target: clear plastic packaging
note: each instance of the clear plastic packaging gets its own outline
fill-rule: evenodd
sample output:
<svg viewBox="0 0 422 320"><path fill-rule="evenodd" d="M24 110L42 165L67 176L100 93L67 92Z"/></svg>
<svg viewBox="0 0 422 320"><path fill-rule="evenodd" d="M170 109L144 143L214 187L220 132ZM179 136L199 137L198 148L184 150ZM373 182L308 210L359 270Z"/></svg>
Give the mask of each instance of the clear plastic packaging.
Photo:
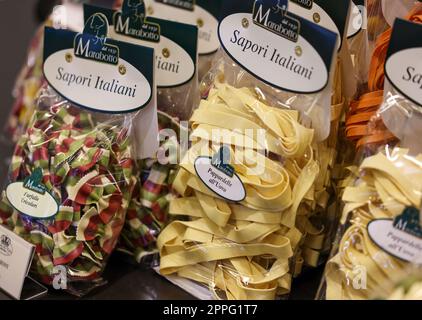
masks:
<svg viewBox="0 0 422 320"><path fill-rule="evenodd" d="M421 196L420 191L422 187L422 169L420 165L422 158L420 154L414 157L410 155L408 149L386 146L384 150L373 156L366 158L360 166L354 184L346 188L343 197L345 206L338 236L338 241L334 248L335 253L327 264L324 281L320 290L319 298L332 300L343 299L369 299L372 291L381 283L385 283L392 277L406 275L406 267L410 264L387 253L375 244L368 233L368 225L377 219L394 219L402 213L406 206L419 207ZM385 187L393 184L396 188L387 191Z"/></svg>
<svg viewBox="0 0 422 320"><path fill-rule="evenodd" d="M375 290L374 290L373 294L372 299L379 300L422 300L422 271L421 267L415 266L411 266L408 270L405 276L399 277L396 279L392 279Z"/></svg>
<svg viewBox="0 0 422 320"><path fill-rule="evenodd" d="M377 290L384 294L391 283L406 276L410 267L421 263L420 249L422 236L419 211L422 199L422 146L419 138L422 121L421 106L401 94L386 80L383 102L378 112L369 120L370 139L364 140L361 147L364 156L357 167L350 167L351 173L342 197L344 206L341 223L330 259L317 298L326 299L370 299Z"/></svg>
<svg viewBox="0 0 422 320"><path fill-rule="evenodd" d="M185 36L187 30L191 36L193 27L160 19L155 19L147 16L145 21L160 24L162 39L166 37L161 46L157 46L156 59L160 59L165 62L166 58L161 51L168 50L172 55L181 50L187 55L187 47L195 49L195 57L193 61L194 74L188 82L175 86L163 86L157 79L157 100L160 147L154 158L138 161L137 185L134 192L124 229L119 243L118 250L132 255L138 263L146 256L156 253L156 239L161 230L168 222L168 203L178 196L172 187L177 165L182 157L180 143L181 136L187 136L182 132L187 132L187 128L181 126L180 122L187 121L191 115L193 107L198 103L198 80L197 39L192 38L189 43L186 39L179 40L177 31ZM115 1L114 10L126 13L131 9L142 5L141 1ZM149 47L153 47L157 44L115 33L114 39ZM180 67L179 73L187 73L186 65ZM178 59L174 58L169 62L176 63ZM171 45L162 49L166 42ZM170 42L166 32L171 34ZM163 72L156 67L156 73ZM167 77L175 77L170 72ZM144 13L148 15L148 11ZM168 30L172 28L176 30Z"/></svg>
<svg viewBox="0 0 422 320"><path fill-rule="evenodd" d="M325 177L321 179L318 159L320 150L317 143L326 139L330 130L330 117L331 77L327 86L318 93L310 94L300 94L277 89L254 76L231 58L224 50L220 50L211 71L204 78L200 86L202 99L190 120L192 131L190 149L182 161L172 187L182 196L170 202L169 212L174 219L160 234L157 241L160 257L159 273L200 299L275 299L286 296L289 292L293 275L302 262L297 254L305 233L320 233L309 222L309 214L323 197L325 191L320 189ZM221 175L220 170L227 172L227 177ZM296 221L304 231L299 231ZM222 187L223 193L215 190Z"/></svg>
<svg viewBox="0 0 422 320"><path fill-rule="evenodd" d="M30 119L35 108L37 94L45 81L42 74L42 44L44 25L37 30L37 31L31 42L29 49L26 63L20 72L14 87L13 94L15 101L10 114L6 125L4 134L11 138L7 140L12 143L16 142L24 131Z"/></svg>
<svg viewBox="0 0 422 320"><path fill-rule="evenodd" d="M135 164L133 147L131 142L133 114L122 116L117 115L113 116L85 111L65 100L48 86L42 89L38 102L38 106L25 133L20 138L15 149L8 178L9 186L16 182L23 181L30 177L41 183L58 204L58 213L51 218L43 219L20 213L10 203L5 190L2 194L0 209L0 222L24 239L36 245L35 255L31 270L43 283L52 284L58 266L64 267L67 275L67 290L77 295L81 295L103 282L101 274L115 246L123 226L135 183L133 172ZM39 177L33 177L35 171Z"/></svg>
<svg viewBox="0 0 422 320"><path fill-rule="evenodd" d="M157 147L156 97L153 67L154 53L152 49L112 40L108 36L108 22L104 14L96 13L91 16L81 33L46 27L44 31L43 72L48 83L41 91L30 123L16 145L7 177L7 186L1 193L0 223L35 246L35 253L31 266L32 274L44 283L80 296L97 286L103 284L102 273L121 233L136 183L135 172L137 159L148 158Z"/></svg>
<svg viewBox="0 0 422 320"><path fill-rule="evenodd" d="M48 18L36 31L29 45L26 60L16 80L14 88L12 93L15 101L12 107L4 133L7 137L7 141L11 144L16 143L20 137L24 133L36 107L39 90L46 84L42 71L43 55L43 44L44 30L45 26L50 26L59 29L68 29L78 31L83 29L82 5L83 1L79 0L61 0L53 9L53 11Z"/></svg>
<svg viewBox="0 0 422 320"><path fill-rule="evenodd" d="M372 53L374 43L378 36L382 33L389 27L387 21L386 21L382 11L382 0L367 0L368 12L368 34L369 40L371 47L371 51Z"/></svg>
<svg viewBox="0 0 422 320"><path fill-rule="evenodd" d="M167 113L158 112L158 118L161 144L155 158L146 159L138 162L136 177L137 182L129 208L124 227L119 241L118 250L133 256L136 262L141 263L148 261L143 258L157 253L156 242L157 238L161 231L169 221L168 209L169 210L169 201L178 197L172 185L177 171L177 164L179 160L181 130L187 130L186 128L180 127L179 123L169 118ZM170 158L167 153L170 149L173 154ZM171 131L171 135L164 134Z"/></svg>
<svg viewBox="0 0 422 320"><path fill-rule="evenodd" d="M352 59L354 72L357 83L357 95L364 90L368 77L370 57L367 22L368 20L367 7L365 4L366 1L356 1L356 4L363 3L363 5L352 5L351 17L349 23L349 30L357 30L360 25L360 30L353 34L349 35L347 41Z"/></svg>
<svg viewBox="0 0 422 320"><path fill-rule="evenodd" d="M367 52L367 36L364 19L365 11L361 15L357 6L352 5L348 24L346 20L347 12L343 11L344 15L340 13L347 8L346 2L334 10L328 2L320 1L318 9L313 9L309 12L301 10L298 12L304 12L308 19L314 20L315 15L320 14L319 10L327 10L319 23L323 25L329 25L333 32L341 31L342 19L344 19L345 26L349 25L341 36L343 40L335 65L332 87L330 118L330 130L328 138L320 142L316 148L316 158L320 164L320 173L318 181L319 198L315 207L310 210L306 224L298 222L298 227L305 235L300 254L304 267L303 271L323 264L329 254L338 223L338 190L336 185L341 175L345 160L350 155L350 146L344 143L340 134L343 127L345 107L348 100L356 90L356 83L360 87L364 81L363 78L365 71L361 61L366 61L365 56ZM296 268L296 277L303 273L300 268ZM332 19L332 24L327 22ZM303 226L307 226L308 232ZM348 36L353 33L353 37ZM353 77L349 76L353 73Z"/></svg>

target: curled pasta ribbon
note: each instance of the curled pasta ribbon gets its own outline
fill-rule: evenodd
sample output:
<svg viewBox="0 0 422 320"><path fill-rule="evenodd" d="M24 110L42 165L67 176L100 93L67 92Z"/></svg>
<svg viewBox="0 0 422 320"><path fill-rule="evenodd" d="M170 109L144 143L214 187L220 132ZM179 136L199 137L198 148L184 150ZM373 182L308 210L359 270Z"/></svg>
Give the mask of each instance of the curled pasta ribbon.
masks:
<svg viewBox="0 0 422 320"><path fill-rule="evenodd" d="M59 212L50 219L42 220L27 216L14 210L3 192L0 204L0 222L28 241L36 245L36 253L32 270L46 283L51 284L54 266L61 265L66 267L70 281L75 278L93 279L99 277L105 265L106 258L110 255L115 246L123 225L134 184L133 169L134 163L131 157L131 148L129 144L128 130L112 124L95 123L90 114L64 103L60 103L45 110L36 110L26 133L19 140L12 159L11 182L22 181L38 168L42 169L42 182L59 205Z"/></svg>
<svg viewBox="0 0 422 320"><path fill-rule="evenodd" d="M303 239L295 266L294 276L299 276L302 271L302 266L313 267L317 267L321 262L321 254L328 252L332 235L333 229L330 223L335 219L337 208L332 196L335 191L333 184L332 176L336 166L336 161L338 157L338 152L342 156L342 151L336 151L343 146L338 144L339 132L339 128L343 116L345 104L345 98L343 92L343 71L340 59L338 57L334 75L332 99L331 100L331 120L330 133L328 139L312 146L314 151L314 156L319 165L320 170L313 187L313 193L308 194L298 213L296 221L296 227L304 234Z"/></svg>
<svg viewBox="0 0 422 320"><path fill-rule="evenodd" d="M359 100L351 102L349 111L347 116L346 129L346 136L351 140L356 142L356 149L366 145L377 145L395 140L394 136L384 125L380 117L377 116L377 112L383 101L383 93L385 76L384 71L388 48L393 30L389 28L378 37L372 57L369 71L368 86L369 92L361 96ZM422 4L416 4L407 17L408 20L418 23L422 23Z"/></svg>
<svg viewBox="0 0 422 320"><path fill-rule="evenodd" d="M192 123L193 135L203 127L208 132L212 129L225 129L230 130L248 137L260 148L288 158L301 157L312 142L314 134L313 130L300 125L298 121L299 114L297 111L285 110L269 106L260 101L254 96L253 92L246 88L240 89L224 84L218 84L216 89L211 89L207 100L202 100L200 106L194 113L190 121ZM258 129L265 129L265 137L266 145L260 145L258 139Z"/></svg>
<svg viewBox="0 0 422 320"><path fill-rule="evenodd" d="M296 227L296 218L306 201L314 201L314 184L319 175L319 166L315 160L312 146L313 130L305 128L298 122L299 112L274 108L258 100L254 92L246 88L238 89L225 84L217 84L210 92L207 100L203 100L191 119L194 142L180 165L173 187L182 197L171 201L169 211L170 215L184 219L171 222L159 235L157 243L161 258L159 271L164 275L174 274L209 287L217 299L272 299L290 291L291 275L289 263L304 236ZM230 149L230 164L245 187L246 198L236 204L228 201L209 190L197 175L193 162L199 156L216 154L222 143ZM264 128L264 141L260 140L257 131Z"/></svg>
<svg viewBox="0 0 422 320"><path fill-rule="evenodd" d="M373 296L374 299L395 300L410 300L414 301L418 300L422 300L422 272L420 268L414 267L409 269L408 274L407 274L401 278L399 278L395 281L388 284L387 290L376 290Z"/></svg>
<svg viewBox="0 0 422 320"><path fill-rule="evenodd" d="M394 257L383 251L370 239L367 230L368 223L376 219L392 219L401 214L406 207L415 207L419 208L421 200L422 180L422 154L412 158L406 149L395 148L388 156L382 153L365 159L360 168L361 172L355 185L346 188L343 197L345 205L341 222L344 226L349 223L339 245L338 252L328 263L326 273L327 288L326 295L327 299L369 299L376 288L381 286L380 291L388 289L381 284L386 284L396 277L405 275L407 263ZM358 272L358 268L364 268L367 276L366 288L355 285L353 277Z"/></svg>

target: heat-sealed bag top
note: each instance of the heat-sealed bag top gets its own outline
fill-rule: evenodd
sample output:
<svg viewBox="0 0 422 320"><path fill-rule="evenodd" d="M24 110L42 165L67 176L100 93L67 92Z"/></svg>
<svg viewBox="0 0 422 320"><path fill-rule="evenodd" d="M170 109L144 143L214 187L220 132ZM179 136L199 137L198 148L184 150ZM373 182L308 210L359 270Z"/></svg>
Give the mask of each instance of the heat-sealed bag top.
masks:
<svg viewBox="0 0 422 320"><path fill-rule="evenodd" d="M199 81L209 71L213 59L219 47L219 42L217 33L218 19L222 0L188 0L174 1L152 0L144 0L145 7L147 16L155 17L165 20L177 21L178 22L198 26L198 52L199 54L198 67ZM114 7L118 9L122 7L124 0L116 0Z"/></svg>
<svg viewBox="0 0 422 320"><path fill-rule="evenodd" d="M394 139L394 136L390 134L382 121L381 117L376 117L378 111L384 99L385 70L384 69L392 32L392 28L389 27L379 35L375 43L375 48L372 54L370 68L368 76L368 91L360 96L359 99L351 102L349 110L346 116L346 127L345 133L347 138L352 141L357 151L357 162L362 156L361 152L366 153L369 145L373 145L376 149L378 144L383 144L389 139ZM416 3L406 15L407 20L418 23L422 23L422 3Z"/></svg>
<svg viewBox="0 0 422 320"><path fill-rule="evenodd" d="M190 120L192 130L191 147L181 163L173 187L182 197L171 201L169 213L176 218L162 232L157 241L160 252L160 273L198 298L227 299L276 299L289 293L295 260L294 256L304 235L296 227L296 219L306 221L308 211L317 200L319 165L315 158L315 145L328 137L330 127L331 70L336 48L336 34L286 11L285 5L277 7L274 1L243 1L224 1L218 32L222 47L211 71L201 84L202 100Z"/></svg>
<svg viewBox="0 0 422 320"><path fill-rule="evenodd" d="M146 16L145 4L142 0L134 1L125 0L119 10L115 10L84 5L84 14L86 19L96 12L100 12L106 16L111 26L109 36L114 39L154 48L156 56L155 64L157 91L158 116L160 131L160 140L161 146L156 155L139 163L140 167L139 179L130 208L128 216L118 249L133 255L136 261L140 262L143 257L156 251L155 241L162 227L167 223L168 215L168 202L177 195L172 189L172 185L181 149L180 144L181 130L186 130L187 125L179 126L179 121L187 121L191 115L194 104L198 103L197 53L198 43L198 26Z"/></svg>
<svg viewBox="0 0 422 320"><path fill-rule="evenodd" d="M341 223L331 259L328 263L319 294L319 298L334 299L366 299L371 298L375 290L388 291L388 284L392 281L406 276L411 265L421 265L422 229L420 211L422 196L422 146L420 140L422 117L422 97L421 82L422 62L420 58L422 51L422 25L413 22L397 19L394 25L386 58L384 100L376 116L371 120L374 125L381 119L387 129L379 132L377 145L369 144L366 156L357 168L352 170L353 178L345 190L343 196L344 208ZM383 136L386 142L380 143Z"/></svg>
<svg viewBox="0 0 422 320"><path fill-rule="evenodd" d="M18 235L36 246L31 272L47 284L52 284L58 272L70 292L79 295L102 283L101 274L115 246L124 223L135 182L133 173L137 156L149 157L155 150L148 150L156 144L157 127L154 80L154 49L114 41L107 38L108 25L106 17L96 13L87 22L83 33L45 28L43 72L48 85L43 88L38 100L38 104L27 129L17 143L8 176L8 186L2 193L0 205L0 222ZM133 127L142 122L146 124L139 130ZM156 132L144 133L148 130Z"/></svg>

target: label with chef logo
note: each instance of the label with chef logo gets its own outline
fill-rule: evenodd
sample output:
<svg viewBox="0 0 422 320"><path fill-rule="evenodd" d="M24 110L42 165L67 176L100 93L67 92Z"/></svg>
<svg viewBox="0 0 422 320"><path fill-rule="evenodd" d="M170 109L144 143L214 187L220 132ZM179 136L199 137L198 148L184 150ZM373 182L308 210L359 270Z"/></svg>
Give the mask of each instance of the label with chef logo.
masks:
<svg viewBox="0 0 422 320"><path fill-rule="evenodd" d="M55 199L47 190L42 181L42 169L37 169L22 182L15 182L8 185L6 189L6 196L11 205L19 212L28 216L38 219L47 219L51 218L57 214L59 210L59 205Z"/></svg>
<svg viewBox="0 0 422 320"><path fill-rule="evenodd" d="M146 107L153 98L154 88L153 69L154 55L152 49L116 41L108 38L109 25L106 17L100 13L96 13L87 19L83 33L76 33L66 30L58 30L46 27L45 32L44 59L43 71L47 81L61 96L70 102L83 108L100 112L120 114L138 111Z"/></svg>
<svg viewBox="0 0 422 320"><path fill-rule="evenodd" d="M361 31L367 29L367 15L366 0L353 0L351 3L350 15L347 33L347 38L351 38L357 35Z"/></svg>
<svg viewBox="0 0 422 320"><path fill-rule="evenodd" d="M307 9L312 9L313 5L313 0L289 0L292 2L298 5Z"/></svg>
<svg viewBox="0 0 422 320"><path fill-rule="evenodd" d="M293 17L291 17L287 11L287 0L283 1L282 0L272 1L259 0L254 3L252 14L253 23L278 35L294 42L298 41L300 30L300 21Z"/></svg>
<svg viewBox="0 0 422 320"><path fill-rule="evenodd" d="M155 0L156 2L161 3L183 9L191 11L193 11L195 6L195 0Z"/></svg>
<svg viewBox="0 0 422 320"><path fill-rule="evenodd" d="M145 6L143 0L134 1L128 0L124 0L122 6L122 10L120 11L113 12L112 21L108 22L114 26L114 31L119 34L141 40L156 42L160 42L160 25L146 21ZM88 20L90 16L96 12L90 13L85 10L84 15ZM96 11L100 13L100 8Z"/></svg>
<svg viewBox="0 0 422 320"><path fill-rule="evenodd" d="M188 1L174 0L144 0L146 11L148 17L155 17L164 20L168 20L198 26L198 51L199 55L208 55L216 52L219 47L219 43L217 34L218 18L220 14L221 5L223 0L192 0Z"/></svg>
<svg viewBox="0 0 422 320"><path fill-rule="evenodd" d="M285 10L287 2L275 0L254 0L242 1L224 1L222 20L219 25L218 33L222 47L231 58L243 68L260 80L274 87L287 91L299 93L313 93L322 91L327 85L329 81L329 74L335 50L337 35L332 32L297 16Z"/></svg>
<svg viewBox="0 0 422 320"><path fill-rule="evenodd" d="M239 202L244 200L246 196L246 191L244 185L232 166L230 164L230 149L226 147L221 147L219 151L212 157L201 156L196 159L194 165L195 170L198 176L205 185L212 191L224 199L235 202Z"/></svg>
<svg viewBox="0 0 422 320"><path fill-rule="evenodd" d="M402 214L393 219L379 219L372 221L368 224L368 233L372 241L384 251L393 256L407 262L418 263L422 263L422 229L419 210L413 207L407 207Z"/></svg>
<svg viewBox="0 0 422 320"><path fill-rule="evenodd" d="M422 34L422 26L419 24L399 19L397 19L394 25L385 66L385 73L389 83L402 95L417 105L422 106L422 37L408 35L415 35Z"/></svg>
<svg viewBox="0 0 422 320"><path fill-rule="evenodd" d="M0 288L16 299L20 299L24 282L29 270L34 252L35 247L21 238L16 234L9 230L4 226L0 225Z"/></svg>
<svg viewBox="0 0 422 320"><path fill-rule="evenodd" d="M347 28L348 21L347 21L350 4L350 1L346 0L337 1L329 0L315 0L311 1L301 0L288 0L288 10L293 13L301 17L328 29L334 32L338 35L338 51L341 48L343 39L347 32Z"/></svg>
<svg viewBox="0 0 422 320"><path fill-rule="evenodd" d="M1 235L0 236L0 254L4 255L5 256L10 256L13 252L13 250L12 241L10 237L4 234L3 234Z"/></svg>
<svg viewBox="0 0 422 320"><path fill-rule="evenodd" d="M105 16L110 24L109 37L113 39L147 47L153 48L155 53L155 75L158 88L167 88L180 86L192 80L196 75L198 36L198 29L196 26L145 16L145 6L143 0L138 0L134 1L124 0L122 7L122 11L115 11L111 9L103 8L87 5L84 6L84 14L86 22L93 14L99 13ZM154 27L148 33L147 30L152 26Z"/></svg>

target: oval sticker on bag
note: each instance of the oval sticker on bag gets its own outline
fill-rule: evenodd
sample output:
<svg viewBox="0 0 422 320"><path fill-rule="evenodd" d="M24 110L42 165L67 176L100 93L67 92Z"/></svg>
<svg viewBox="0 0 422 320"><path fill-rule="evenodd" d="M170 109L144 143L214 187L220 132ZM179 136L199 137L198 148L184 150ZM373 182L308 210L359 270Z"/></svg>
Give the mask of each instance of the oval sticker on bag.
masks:
<svg viewBox="0 0 422 320"><path fill-rule="evenodd" d="M100 112L121 114L137 111L148 105L152 98L153 92L153 66L148 63L154 62L153 49L116 41L108 38L108 21L104 14L96 13L87 20L83 33L76 33L65 30L57 30L50 28L45 28L44 64L43 69L46 80L61 96L70 102L87 109Z"/></svg>
<svg viewBox="0 0 422 320"><path fill-rule="evenodd" d="M180 86L190 81L195 76L195 64L190 55L180 46L172 40L162 35L161 34L159 43L150 42L144 45L154 48L156 56L156 83L159 88L164 88ZM133 38L122 36L111 30L110 34L112 38L118 40L139 45L139 40Z"/></svg>
<svg viewBox="0 0 422 320"><path fill-rule="evenodd" d="M45 62L44 67L44 73L47 80L52 87L64 97L71 102L91 110L110 113L125 113L138 110L149 102L152 94L152 89L147 80L138 70L125 60L119 58L119 64L125 71L123 75L119 70L119 66L115 65L98 63L94 64L88 60L79 58L74 56L72 50L62 50L49 56ZM66 56L70 56L74 57L70 63L66 62Z"/></svg>
<svg viewBox="0 0 422 320"><path fill-rule="evenodd" d="M213 157L209 157L201 156L196 159L194 165L195 170L198 176L205 185L212 191L224 199L235 202L239 202L244 200L246 196L246 191L244 186L238 175L234 172L234 168L226 163L224 156L226 151L224 147Z"/></svg>
<svg viewBox="0 0 422 320"><path fill-rule="evenodd" d="M419 212L416 208L410 207L405 209L403 213L394 219L379 219L371 221L368 225L368 233L372 241L384 251L393 256L407 262L418 263L422 263L422 228L419 222Z"/></svg>
<svg viewBox="0 0 422 320"><path fill-rule="evenodd" d="M361 30L365 28L364 26L366 18L366 12L363 11L367 9L363 6L358 7L352 0L351 5L351 12L350 16L349 21L347 36L349 38L351 38L358 34Z"/></svg>
<svg viewBox="0 0 422 320"><path fill-rule="evenodd" d="M219 41L216 32L218 24L218 19L205 9L196 3L194 9L190 10L182 9L172 5L167 4L164 0L162 4L153 0L145 0L145 5L148 9L147 12L149 16L170 20L193 25L198 25L199 29L198 38L198 51L200 55L204 55L211 54L217 51L219 47Z"/></svg>
<svg viewBox="0 0 422 320"><path fill-rule="evenodd" d="M236 13L228 16L219 24L219 35L221 43L226 52L239 64L253 75L270 85L280 89L300 93L314 93L323 90L328 83L329 75L327 67L319 53L304 37L293 32L285 32L278 34L274 32L270 32L264 27L255 23L256 18L269 25L275 25L270 21L266 20L266 15L259 11L253 19L252 14L242 13ZM291 40L283 38L282 33L291 38Z"/></svg>
<svg viewBox="0 0 422 320"><path fill-rule="evenodd" d="M398 91L417 104L422 105L422 48L412 48L408 49L402 50L391 55L387 60L385 68L387 78Z"/></svg>
<svg viewBox="0 0 422 320"><path fill-rule="evenodd" d="M33 172L34 173L23 182L17 182L9 184L6 189L6 196L11 205L18 211L23 214L39 219L47 219L56 215L59 210L59 205L55 199L46 189L42 182L42 171L38 169Z"/></svg>

